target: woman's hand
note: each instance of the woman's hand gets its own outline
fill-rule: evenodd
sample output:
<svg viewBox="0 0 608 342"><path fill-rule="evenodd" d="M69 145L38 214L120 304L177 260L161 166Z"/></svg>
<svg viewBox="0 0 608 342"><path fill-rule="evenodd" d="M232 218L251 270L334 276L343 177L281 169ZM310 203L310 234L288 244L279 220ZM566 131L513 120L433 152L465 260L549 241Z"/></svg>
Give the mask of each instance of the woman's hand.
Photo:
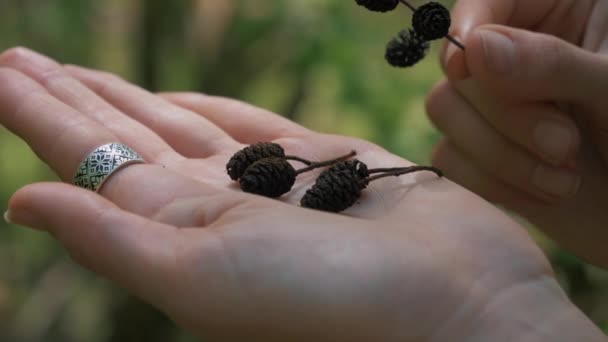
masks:
<svg viewBox="0 0 608 342"><path fill-rule="evenodd" d="M137 151L150 163L127 166L111 176L97 194L65 183L29 184L15 193L9 203L11 221L47 231L62 243L75 260L165 311L179 324L196 333L222 341L499 341L514 338L523 341L549 335L551 341L601 340L599 331L571 305L555 281L545 258L521 227L489 204L447 180L423 173L374 182L357 204L343 215L312 211L295 205L314 180L314 175L304 174L282 202L240 192L229 180L224 167L230 156L245 145L257 141L275 141L291 153L310 159L325 159L356 149L359 158L372 167L406 166L410 163L362 140L314 133L274 114L236 101L194 94L164 94L164 99L107 74L76 67L65 67L26 49L13 49L0 56L0 122L22 138L67 183L81 160L94 147L119 140Z"/></svg>
<svg viewBox="0 0 608 342"><path fill-rule="evenodd" d="M544 230L563 245L590 261L608 267L608 253L604 245L608 238L608 213L606 206L608 197L608 123L608 0L543 0L533 1L511 0L458 0L454 8L454 34L466 42L466 53L450 46L444 51L443 62L449 81L441 81L430 94L427 107L430 118L447 137L436 146L432 164L445 170L447 176L490 201L501 204L519 213Z"/></svg>

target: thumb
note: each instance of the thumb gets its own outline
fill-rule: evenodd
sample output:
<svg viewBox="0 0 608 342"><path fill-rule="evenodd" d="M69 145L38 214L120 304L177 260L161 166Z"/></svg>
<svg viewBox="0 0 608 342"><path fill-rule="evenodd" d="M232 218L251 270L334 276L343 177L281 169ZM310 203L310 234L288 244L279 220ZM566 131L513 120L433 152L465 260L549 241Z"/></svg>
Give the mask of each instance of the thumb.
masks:
<svg viewBox="0 0 608 342"><path fill-rule="evenodd" d="M608 58L582 49L554 36L496 25L483 25L475 29L469 36L467 42L466 61L471 74L485 87L499 98L514 102L537 101L556 101L585 107L592 106L606 110L606 89L608 89Z"/></svg>
<svg viewBox="0 0 608 342"><path fill-rule="evenodd" d="M122 210L108 200L90 191L63 183L38 183L28 185L18 190L9 200L9 209L5 215L5 221L46 231L58 240L75 260L95 272L111 280L142 298L151 302L156 301L165 294L170 273L175 261L173 248L177 245L171 242L176 240L175 229L171 227Z"/></svg>

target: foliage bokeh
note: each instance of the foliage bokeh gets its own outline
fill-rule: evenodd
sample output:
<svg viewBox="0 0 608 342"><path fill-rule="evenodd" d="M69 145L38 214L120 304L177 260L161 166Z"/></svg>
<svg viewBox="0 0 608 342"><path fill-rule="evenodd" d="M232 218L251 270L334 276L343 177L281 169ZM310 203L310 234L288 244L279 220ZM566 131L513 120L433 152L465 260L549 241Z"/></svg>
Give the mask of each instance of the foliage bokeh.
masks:
<svg viewBox="0 0 608 342"><path fill-rule="evenodd" d="M238 98L282 114L312 129L368 139L416 163L427 163L433 144L441 137L424 116L424 97L432 85L442 77L437 55L440 44L434 43L429 57L412 69L396 70L387 65L383 58L385 43L400 30L409 25L410 13L404 8L388 14L370 13L355 5L354 1L328 0L105 0L2 0L0 4L0 51L15 46L27 46L65 63L77 64L110 71L153 91L190 90ZM1 223L0 236L0 341L26 342L33 341L190 341L195 339L176 328L164 315L73 263L53 240L44 234ZM551 259L562 284L576 303L603 328L608 321L607 277L605 272L583 263L558 247L532 227L528 228ZM25 143L2 127L0 131L0 198L5 208L10 195L20 187L31 182L57 179L46 165L40 162Z"/></svg>

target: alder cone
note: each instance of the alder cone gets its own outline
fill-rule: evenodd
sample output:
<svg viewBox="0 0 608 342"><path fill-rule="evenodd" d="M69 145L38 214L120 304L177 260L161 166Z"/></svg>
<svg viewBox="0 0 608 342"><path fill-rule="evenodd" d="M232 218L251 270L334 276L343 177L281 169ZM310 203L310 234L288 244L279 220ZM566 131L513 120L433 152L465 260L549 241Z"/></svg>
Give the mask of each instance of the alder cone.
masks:
<svg viewBox="0 0 608 342"><path fill-rule="evenodd" d="M291 164L282 158L271 157L258 160L247 168L239 181L242 190L246 192L260 195L272 198L276 198L290 191L296 179L297 173Z"/></svg>
<svg viewBox="0 0 608 342"><path fill-rule="evenodd" d="M388 43L385 54L385 58L390 65L397 67L410 67L416 64L425 57L429 47L429 43L414 30L410 29L399 32L397 38L393 39Z"/></svg>
<svg viewBox="0 0 608 342"><path fill-rule="evenodd" d="M340 212L352 206L359 198L362 191L366 188L369 183L367 179L369 176L367 165L357 159L353 159L335 164L331 167L320 174L312 188L307 191L300 201L302 207L331 212Z"/></svg>
<svg viewBox="0 0 608 342"><path fill-rule="evenodd" d="M430 2L417 8L413 15L412 22L414 30L425 40L433 40L442 38L448 35L451 24L451 18L449 10L438 2Z"/></svg>
<svg viewBox="0 0 608 342"><path fill-rule="evenodd" d="M227 164L226 167L227 172L231 179L235 181L240 179L248 167L257 161L266 158L272 157L285 158L285 153L283 148L279 145L275 143L265 142L258 142L260 143L253 144L235 153L231 158Z"/></svg>
<svg viewBox="0 0 608 342"><path fill-rule="evenodd" d="M357 4L366 8L371 11L381 12L385 12L394 10L399 4L399 0L356 0Z"/></svg>

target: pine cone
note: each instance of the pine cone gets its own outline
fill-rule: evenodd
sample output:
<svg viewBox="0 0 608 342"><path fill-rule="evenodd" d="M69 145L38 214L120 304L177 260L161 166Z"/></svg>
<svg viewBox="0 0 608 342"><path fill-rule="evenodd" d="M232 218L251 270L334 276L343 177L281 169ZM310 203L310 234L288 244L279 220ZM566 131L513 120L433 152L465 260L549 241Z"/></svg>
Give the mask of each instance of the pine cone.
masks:
<svg viewBox="0 0 608 342"><path fill-rule="evenodd" d="M284 194L290 191L295 181L297 175L296 171L286 159L274 157L269 157L257 161L248 167L240 179L240 186L243 191L273 198L279 197Z"/></svg>
<svg viewBox="0 0 608 342"><path fill-rule="evenodd" d="M398 37L391 40L388 44L386 49L385 58L390 65L397 67L409 67L414 65L424 58L429 47L429 43L420 36L416 31L409 29L409 31L404 30L398 33Z"/></svg>
<svg viewBox="0 0 608 342"><path fill-rule="evenodd" d="M308 208L332 212L340 212L352 206L359 198L362 190L367 187L369 174L366 164L356 159L337 163L320 174L312 188L309 189L301 199L301 206Z"/></svg>
<svg viewBox="0 0 608 342"><path fill-rule="evenodd" d="M412 21L414 30L425 40L433 40L445 37L449 32L451 24L451 19L449 10L439 3L435 2L430 2L418 8L414 13Z"/></svg>
<svg viewBox="0 0 608 342"><path fill-rule="evenodd" d="M227 164L226 167L227 172L231 179L235 181L241 178L248 167L257 161L264 158L273 157L284 158L285 154L283 148L278 144L267 142L259 142L243 149L234 154Z"/></svg>
<svg viewBox="0 0 608 342"><path fill-rule="evenodd" d="M371 11L384 12L391 11L395 9L399 4L399 0L356 0L357 4L366 8Z"/></svg>

